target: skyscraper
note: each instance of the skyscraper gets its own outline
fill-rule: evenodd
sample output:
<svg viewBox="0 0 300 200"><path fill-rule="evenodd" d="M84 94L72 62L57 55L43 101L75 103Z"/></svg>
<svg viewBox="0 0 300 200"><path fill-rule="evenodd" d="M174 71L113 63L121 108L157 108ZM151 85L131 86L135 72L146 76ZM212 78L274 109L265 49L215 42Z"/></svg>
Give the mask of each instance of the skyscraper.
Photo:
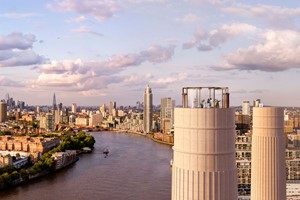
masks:
<svg viewBox="0 0 300 200"><path fill-rule="evenodd" d="M248 101L243 101L242 108L242 114L245 115L250 115L250 102Z"/></svg>
<svg viewBox="0 0 300 200"><path fill-rule="evenodd" d="M77 107L76 103L72 103L72 105L71 109L72 113L76 113L77 111Z"/></svg>
<svg viewBox="0 0 300 200"><path fill-rule="evenodd" d="M116 109L116 102L115 101L111 101L109 104L109 108L108 112L109 110L109 115L112 116L113 114L113 109L117 110Z"/></svg>
<svg viewBox="0 0 300 200"><path fill-rule="evenodd" d="M53 113L57 108L56 101L56 97L54 92L53 99L53 105L52 109L53 107Z"/></svg>
<svg viewBox="0 0 300 200"><path fill-rule="evenodd" d="M206 88L200 87L196 88L183 88L183 108L175 108L174 123L174 138L172 174L172 200L187 200L191 199L196 200L237 200L237 170L235 160L235 125L234 120L235 108L229 108L228 88ZM218 101L215 98L215 92L218 90L222 91L222 97L224 96L221 109L218 104L210 104L212 105L203 109L199 102L194 102L195 99L201 100L203 89L213 90L213 95L208 98L213 102ZM191 95L195 94L199 97L192 97Z"/></svg>
<svg viewBox="0 0 300 200"><path fill-rule="evenodd" d="M144 95L144 133L148 133L152 131L152 117L153 113L152 92L151 87L150 89L149 85L145 88Z"/></svg>
<svg viewBox="0 0 300 200"><path fill-rule="evenodd" d="M253 112L253 129L252 142L251 179L251 200L282 200L286 199L286 178L285 155L285 146L284 123L284 114L282 108L269 107L261 108L254 107Z"/></svg>
<svg viewBox="0 0 300 200"><path fill-rule="evenodd" d="M100 107L100 111L103 117L106 117L106 105L104 104L103 103Z"/></svg>
<svg viewBox="0 0 300 200"><path fill-rule="evenodd" d="M5 101L1 101L0 104L0 122L5 122L7 119L7 103Z"/></svg>
<svg viewBox="0 0 300 200"><path fill-rule="evenodd" d="M174 99L173 101L170 97L166 97L161 99L161 110L160 114L161 120L161 130L164 132L169 133L172 127L173 127L174 117L174 104L175 106Z"/></svg>

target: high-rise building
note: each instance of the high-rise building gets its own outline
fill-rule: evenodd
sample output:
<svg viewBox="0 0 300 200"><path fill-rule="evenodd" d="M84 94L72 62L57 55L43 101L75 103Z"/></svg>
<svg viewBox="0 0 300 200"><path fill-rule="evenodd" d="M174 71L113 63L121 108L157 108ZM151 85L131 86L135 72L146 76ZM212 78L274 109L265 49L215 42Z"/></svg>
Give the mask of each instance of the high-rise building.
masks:
<svg viewBox="0 0 300 200"><path fill-rule="evenodd" d="M54 116L53 114L54 118L54 123L55 125L61 123L62 121L62 111L58 109L56 110L54 110Z"/></svg>
<svg viewBox="0 0 300 200"><path fill-rule="evenodd" d="M285 155L285 146L284 123L284 116L282 108L268 107L263 108L253 108L253 124L252 147L251 174L251 200L282 200L286 199L286 178Z"/></svg>
<svg viewBox="0 0 300 200"><path fill-rule="evenodd" d="M141 107L141 103L142 102L138 101L136 103L136 109L139 110L140 110L142 106Z"/></svg>
<svg viewBox="0 0 300 200"><path fill-rule="evenodd" d="M7 119L7 103L5 101L1 101L0 104L0 122L5 122Z"/></svg>
<svg viewBox="0 0 300 200"><path fill-rule="evenodd" d="M54 118L52 113L47 113L45 117L46 117L46 127L45 128L49 131L53 131L55 127L54 126L54 119L52 118Z"/></svg>
<svg viewBox="0 0 300 200"><path fill-rule="evenodd" d="M41 109L40 106L36 106L36 110L35 110L37 114L40 114Z"/></svg>
<svg viewBox="0 0 300 200"><path fill-rule="evenodd" d="M250 115L250 102L248 101L243 101L242 108L242 115Z"/></svg>
<svg viewBox="0 0 300 200"><path fill-rule="evenodd" d="M103 117L102 114L92 114L90 115L89 126L94 127L98 126L103 121Z"/></svg>
<svg viewBox="0 0 300 200"><path fill-rule="evenodd" d="M56 98L55 94L54 92L53 99L53 104L52 109L53 107L53 113L56 109L57 111Z"/></svg>
<svg viewBox="0 0 300 200"><path fill-rule="evenodd" d="M199 87L197 88L183 88L183 108L175 108L174 123L174 139L172 173L172 200L187 200L191 199L196 200L237 200L237 171L235 159L235 129L234 118L235 108L229 108L229 98L228 88L207 88ZM222 91L222 97L224 96L222 104L218 106L213 104L209 107L203 108L198 101L195 105L193 94L201 95L203 89L213 90L213 95L211 98L212 102L216 101L214 92L218 91ZM200 101L202 98L195 98Z"/></svg>
<svg viewBox="0 0 300 200"><path fill-rule="evenodd" d="M116 102L115 101L111 101L109 104L109 109L108 109L110 117L111 116L113 115L113 109L117 110L116 109Z"/></svg>
<svg viewBox="0 0 300 200"><path fill-rule="evenodd" d="M174 100L171 99L171 97L161 98L161 110L160 114L161 120L161 130L165 133L170 133L172 126L173 128L174 116Z"/></svg>
<svg viewBox="0 0 300 200"><path fill-rule="evenodd" d="M76 113L77 111L77 107L76 103L72 103L72 105L71 109L72 113Z"/></svg>
<svg viewBox="0 0 300 200"><path fill-rule="evenodd" d="M25 102L23 101L17 101L17 105L19 109L20 108L22 111L25 107Z"/></svg>
<svg viewBox="0 0 300 200"><path fill-rule="evenodd" d="M152 102L153 97L151 87L150 89L149 85L145 88L144 95L144 133L148 133L152 131L152 124L153 106L153 100Z"/></svg>
<svg viewBox="0 0 300 200"><path fill-rule="evenodd" d="M100 111L102 114L106 112L106 108L105 104L102 104L100 107Z"/></svg>

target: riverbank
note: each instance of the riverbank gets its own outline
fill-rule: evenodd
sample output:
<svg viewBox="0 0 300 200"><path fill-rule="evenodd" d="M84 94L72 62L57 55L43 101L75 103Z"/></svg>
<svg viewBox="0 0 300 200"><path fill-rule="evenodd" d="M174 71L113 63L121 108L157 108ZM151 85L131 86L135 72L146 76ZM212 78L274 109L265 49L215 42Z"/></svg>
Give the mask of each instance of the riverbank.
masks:
<svg viewBox="0 0 300 200"><path fill-rule="evenodd" d="M29 176L29 178L27 179L23 179L21 178L12 182L12 184L8 187L0 191L8 190L6 189L12 189L18 186L28 183L32 182L32 181L40 179L48 175L56 173L61 170L67 168L75 163L79 160L79 157L78 157L75 159L63 166L54 170L55 171L44 171L37 174L33 176Z"/></svg>
<svg viewBox="0 0 300 200"><path fill-rule="evenodd" d="M92 132L96 142L92 153L79 155L80 160L73 165L56 173L53 173L27 184L23 184L15 188L1 192L0 197L1 200L32 200L36 199L49 200L59 199L68 200L95 200L100 199L107 200L122 199L161 200L171 199L171 171L169 163L173 153L169 146L156 143L148 138L137 135L121 133L121 134L106 131L108 132ZM109 156L105 158L103 151L107 146L109 149ZM121 185L119 183L127 183Z"/></svg>
<svg viewBox="0 0 300 200"><path fill-rule="evenodd" d="M153 137L150 138L155 142L167 145L171 146L175 145L173 143L163 142L165 141L158 140Z"/></svg>
<svg viewBox="0 0 300 200"><path fill-rule="evenodd" d="M152 141L153 139L153 141L158 143L167 145L171 146L175 145L173 143L164 141L154 138L154 135L156 134L147 134L133 131L127 130L117 129L113 129L109 131L113 132L122 133L127 133L139 135L151 138Z"/></svg>

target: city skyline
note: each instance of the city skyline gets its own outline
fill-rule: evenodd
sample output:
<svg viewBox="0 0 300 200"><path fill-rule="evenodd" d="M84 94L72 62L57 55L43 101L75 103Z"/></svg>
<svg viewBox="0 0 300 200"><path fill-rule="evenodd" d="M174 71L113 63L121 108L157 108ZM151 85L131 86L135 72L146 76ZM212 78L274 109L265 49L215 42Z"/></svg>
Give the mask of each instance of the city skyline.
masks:
<svg viewBox="0 0 300 200"><path fill-rule="evenodd" d="M241 105L244 100L252 101L258 98L266 105L283 106L299 106L300 96L296 96L297 86L296 81L300 73L299 47L300 35L299 29L300 3L296 1L275 1L195 0L96 0L59 0L29 1L13 0L1 4L0 13L0 96L4 97L7 92L16 99L22 100L31 105L51 105L53 92L57 97L57 101L67 105L75 102L79 105L100 105L105 102L116 101L120 105L134 105L136 101L143 101L143 89L148 83L153 91L153 105L159 104L161 98L169 96L180 103L180 89L185 86L225 86L230 88L231 105Z"/></svg>

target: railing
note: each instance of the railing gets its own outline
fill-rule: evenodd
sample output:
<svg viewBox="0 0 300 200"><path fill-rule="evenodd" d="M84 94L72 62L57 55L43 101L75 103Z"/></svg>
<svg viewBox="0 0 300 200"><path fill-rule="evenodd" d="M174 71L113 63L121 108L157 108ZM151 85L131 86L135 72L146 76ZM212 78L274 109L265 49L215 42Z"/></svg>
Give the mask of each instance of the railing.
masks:
<svg viewBox="0 0 300 200"><path fill-rule="evenodd" d="M229 108L229 96L228 87L185 87L183 88L182 89L182 107L185 108Z"/></svg>

